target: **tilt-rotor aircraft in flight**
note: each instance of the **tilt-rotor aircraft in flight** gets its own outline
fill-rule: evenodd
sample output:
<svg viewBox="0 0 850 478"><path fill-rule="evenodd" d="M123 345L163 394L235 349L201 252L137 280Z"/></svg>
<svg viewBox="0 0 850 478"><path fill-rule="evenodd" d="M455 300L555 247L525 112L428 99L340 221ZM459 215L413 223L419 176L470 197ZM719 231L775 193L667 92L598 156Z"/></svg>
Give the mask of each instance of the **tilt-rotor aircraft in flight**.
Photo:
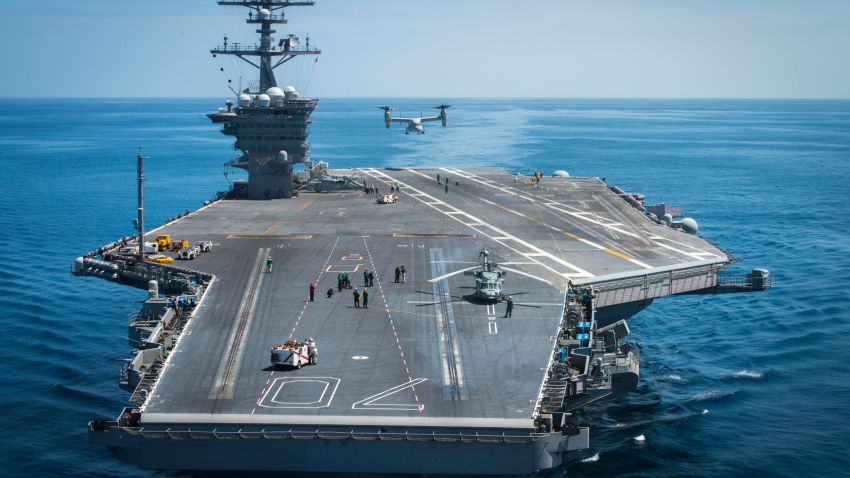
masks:
<svg viewBox="0 0 850 478"><path fill-rule="evenodd" d="M441 120L443 128L446 126L447 119L446 110L451 106L443 104L432 108L440 110L440 115L431 117L408 118L398 117L392 117L390 112L396 109L390 106L378 106L377 108L384 110L384 120L387 128L390 128L391 123L395 122L404 123L408 123L404 134L425 134L424 122L435 121Z"/></svg>

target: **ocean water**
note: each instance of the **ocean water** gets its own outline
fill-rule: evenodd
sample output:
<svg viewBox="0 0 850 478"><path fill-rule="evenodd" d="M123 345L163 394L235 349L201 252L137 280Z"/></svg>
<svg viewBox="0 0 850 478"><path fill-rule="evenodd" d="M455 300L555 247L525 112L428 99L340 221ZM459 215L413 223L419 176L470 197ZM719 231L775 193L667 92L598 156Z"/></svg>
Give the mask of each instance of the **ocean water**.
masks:
<svg viewBox="0 0 850 478"><path fill-rule="evenodd" d="M313 158L337 167L365 165L408 166L442 165L499 166L518 171L567 169L573 175L601 176L625 189L646 194L648 203L665 202L681 206L700 223L701 233L743 259L733 270L768 267L778 285L764 294L678 297L660 300L631 320L632 338L642 347L642 373L638 390L620 400L589 407L577 414L577 421L591 427L591 449L577 454L552 476L833 476L850 474L850 360L847 355L850 297L850 101L586 100L453 100L448 129L430 126L425 136L405 136L399 126L387 132L374 105L390 103L409 114L427 113L433 100L372 100L322 99L312 129ZM235 174L224 174L222 164L236 155L230 143L203 115L220 105L220 99L72 99L5 99L0 118L0 223L6 238L0 275L0 444L0 475L153 476L113 458L106 449L86 443L86 420L116 415L128 396L116 386L121 361L129 355L125 317L137 309L145 293L96 279L71 277L70 269L75 256L132 231L135 203L135 153L141 145L146 156L146 221L150 228L224 190Z"/></svg>

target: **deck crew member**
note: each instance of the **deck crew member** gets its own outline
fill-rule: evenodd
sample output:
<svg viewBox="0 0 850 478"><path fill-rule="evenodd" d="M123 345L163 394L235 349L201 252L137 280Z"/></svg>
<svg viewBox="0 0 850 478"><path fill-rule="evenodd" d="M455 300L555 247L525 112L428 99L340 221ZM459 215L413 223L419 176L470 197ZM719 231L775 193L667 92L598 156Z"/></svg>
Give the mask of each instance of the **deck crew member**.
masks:
<svg viewBox="0 0 850 478"><path fill-rule="evenodd" d="M361 293L362 300L362 304L363 308L368 308L368 291L364 288Z"/></svg>
<svg viewBox="0 0 850 478"><path fill-rule="evenodd" d="M402 264L400 267L401 278L401 282L404 283L406 278L406 269L404 265Z"/></svg>
<svg viewBox="0 0 850 478"><path fill-rule="evenodd" d="M360 308L360 294L358 290L354 288L353 292L354 306L356 308Z"/></svg>
<svg viewBox="0 0 850 478"><path fill-rule="evenodd" d="M270 274L271 270L272 272L273 260L270 254L266 260L267 270Z"/></svg>
<svg viewBox="0 0 850 478"><path fill-rule="evenodd" d="M310 301L314 301L314 296L317 286L315 282L311 282L309 286L309 299Z"/></svg>
<svg viewBox="0 0 850 478"><path fill-rule="evenodd" d="M512 317L512 312L514 304L511 296L507 296L505 299L506 305L506 309L505 318Z"/></svg>
<svg viewBox="0 0 850 478"><path fill-rule="evenodd" d="M338 276L338 292L341 292L343 285L343 278L341 273L339 273Z"/></svg>
<svg viewBox="0 0 850 478"><path fill-rule="evenodd" d="M318 352L316 343L313 337L308 337L305 341L308 347L308 354L312 359L312 363L315 364L317 363Z"/></svg>
<svg viewBox="0 0 850 478"><path fill-rule="evenodd" d="M395 282L398 283L400 282L401 271L400 267L397 266L394 272Z"/></svg>
<svg viewBox="0 0 850 478"><path fill-rule="evenodd" d="M368 269L364 269L363 274L364 283L364 287L369 285L369 279L368 281L369 273L370 272Z"/></svg>
<svg viewBox="0 0 850 478"><path fill-rule="evenodd" d="M333 288L332 287L328 289L326 293L327 293L327 298L331 298L333 296L334 292Z"/></svg>
<svg viewBox="0 0 850 478"><path fill-rule="evenodd" d="M368 284L370 287L373 286L374 278L374 272L370 270L368 276Z"/></svg>

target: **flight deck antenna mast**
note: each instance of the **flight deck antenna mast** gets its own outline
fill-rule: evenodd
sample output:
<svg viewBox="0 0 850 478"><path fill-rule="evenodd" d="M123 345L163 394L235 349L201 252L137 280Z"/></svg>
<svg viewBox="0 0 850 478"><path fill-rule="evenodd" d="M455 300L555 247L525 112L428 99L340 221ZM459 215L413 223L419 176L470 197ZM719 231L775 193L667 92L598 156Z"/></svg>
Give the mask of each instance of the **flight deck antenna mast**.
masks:
<svg viewBox="0 0 850 478"><path fill-rule="evenodd" d="M139 245L137 258L139 262L144 262L144 237L145 233L144 224L144 198L143 194L144 190L144 183L143 164L146 157L143 156L141 147L139 147L137 158L137 184L138 188L137 195L137 214L138 242Z"/></svg>
<svg viewBox="0 0 850 478"><path fill-rule="evenodd" d="M292 197L292 164L309 162L308 126L312 121L310 117L318 101L301 97L294 86L279 87L273 70L301 55L317 55L322 52L309 43L309 37L303 46L297 36L290 34L278 41L273 36L277 31L272 26L287 23L284 13L286 7L315 5L313 1L261 0L232 1L217 1L221 5L245 7L249 9L247 23L259 25L260 43L248 46L230 41L225 37L223 44L211 50L212 55L232 55L259 69L259 81L240 92L235 109L232 100L226 101L226 107L208 115L212 121L223 125L223 134L237 137L235 146L243 155L227 164L244 169L249 173L247 195L251 200ZM238 197L241 191L235 190Z"/></svg>

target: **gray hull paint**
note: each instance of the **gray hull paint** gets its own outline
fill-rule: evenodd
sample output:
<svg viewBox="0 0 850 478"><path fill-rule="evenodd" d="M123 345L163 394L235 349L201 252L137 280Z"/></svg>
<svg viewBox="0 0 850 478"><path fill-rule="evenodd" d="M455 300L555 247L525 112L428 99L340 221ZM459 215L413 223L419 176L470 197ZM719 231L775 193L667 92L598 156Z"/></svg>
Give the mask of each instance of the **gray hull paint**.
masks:
<svg viewBox="0 0 850 478"><path fill-rule="evenodd" d="M559 465L564 452L572 448L586 448L588 440L588 430L583 428L581 436L565 437L559 432L550 434L530 443L466 443L454 441L440 442L425 438L421 440L283 439L146 439L121 431L103 441L121 460L149 469L179 469L197 474L216 473L252 475L276 472L382 475L443 475L464 474L486 476L523 476Z"/></svg>

